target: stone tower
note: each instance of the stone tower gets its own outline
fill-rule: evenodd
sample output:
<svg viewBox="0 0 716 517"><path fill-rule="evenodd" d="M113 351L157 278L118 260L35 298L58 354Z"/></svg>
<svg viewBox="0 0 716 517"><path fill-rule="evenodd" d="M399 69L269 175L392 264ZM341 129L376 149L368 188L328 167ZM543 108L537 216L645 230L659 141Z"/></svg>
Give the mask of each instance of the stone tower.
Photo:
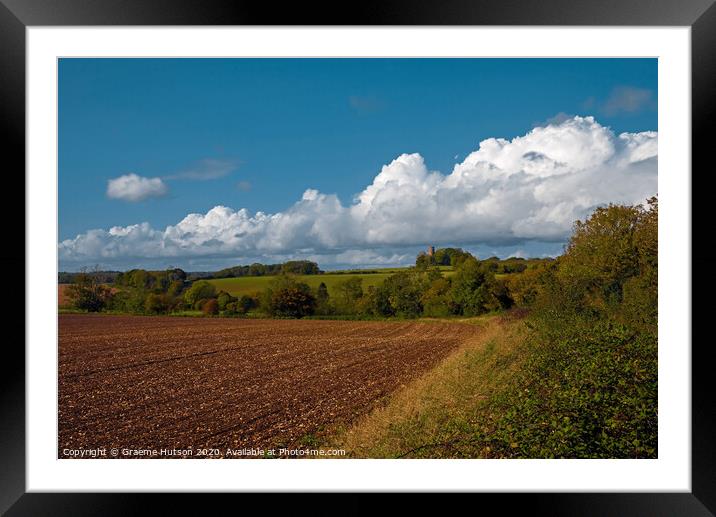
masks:
<svg viewBox="0 0 716 517"><path fill-rule="evenodd" d="M435 247L433 246L429 246L427 249L427 254L432 257L434 255L435 251Z"/></svg>

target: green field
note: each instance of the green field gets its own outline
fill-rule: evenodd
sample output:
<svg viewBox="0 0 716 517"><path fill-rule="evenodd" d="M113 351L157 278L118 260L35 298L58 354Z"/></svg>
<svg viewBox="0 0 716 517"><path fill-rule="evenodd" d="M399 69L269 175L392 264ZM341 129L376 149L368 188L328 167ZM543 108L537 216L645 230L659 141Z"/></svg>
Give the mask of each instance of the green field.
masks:
<svg viewBox="0 0 716 517"><path fill-rule="evenodd" d="M310 275L300 275L296 276L297 281L308 284L312 289L316 289L322 281L325 283L331 296L335 295L335 286L340 283L352 277L359 277L363 280L362 285L364 289L370 286L378 286L389 276L394 273L376 273L372 274L332 274ZM208 280L215 285L218 291L223 290L234 296L248 295L265 290L275 277L273 276L260 276L256 277L244 277L217 279Z"/></svg>
<svg viewBox="0 0 716 517"><path fill-rule="evenodd" d="M367 270L360 270L326 273L318 275L299 275L295 278L300 282L308 284L312 289L316 289L322 282L326 284L330 296L335 296L335 285L353 277L360 277L362 281L363 290L370 286L379 286L388 277L407 268L389 268L391 269ZM265 290L275 277L271 276L260 276L248 277L213 279L208 281L216 286L217 291L223 290L234 296L249 295ZM441 267L444 275L449 276L453 273L449 268Z"/></svg>

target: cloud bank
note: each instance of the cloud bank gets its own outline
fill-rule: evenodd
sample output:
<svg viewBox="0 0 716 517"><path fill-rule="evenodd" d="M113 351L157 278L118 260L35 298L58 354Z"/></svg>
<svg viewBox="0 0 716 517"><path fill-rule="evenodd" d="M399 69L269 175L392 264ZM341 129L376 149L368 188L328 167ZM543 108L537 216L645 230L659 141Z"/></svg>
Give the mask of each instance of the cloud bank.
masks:
<svg viewBox="0 0 716 517"><path fill-rule="evenodd" d="M184 260L222 258L242 263L247 257L321 257L329 262L345 257L347 263L381 264L405 259L397 250L415 246L448 244L490 246L506 249L532 242L561 243L568 239L573 222L588 215L595 207L609 203L638 203L657 193L657 132L615 134L592 117L575 117L539 127L515 139L489 138L447 174L429 170L421 154L402 154L381 169L372 182L347 205L336 196L308 188L300 200L284 211L271 214L217 206L203 214L190 214L176 224L158 230L146 222L124 227L91 230L59 244L60 261L64 264L130 262L134 259L180 262Z"/></svg>
<svg viewBox="0 0 716 517"><path fill-rule="evenodd" d="M133 172L113 179L109 179L106 193L109 198L121 200L129 202L138 202L153 197L162 197L168 192L168 188L161 178L148 178L139 176Z"/></svg>

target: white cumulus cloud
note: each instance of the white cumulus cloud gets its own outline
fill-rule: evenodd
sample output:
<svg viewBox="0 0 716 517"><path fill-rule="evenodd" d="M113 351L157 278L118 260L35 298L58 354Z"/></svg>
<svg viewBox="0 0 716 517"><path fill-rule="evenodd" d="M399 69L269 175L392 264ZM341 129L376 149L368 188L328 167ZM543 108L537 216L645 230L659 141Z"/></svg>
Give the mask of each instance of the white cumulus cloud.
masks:
<svg viewBox="0 0 716 517"><path fill-rule="evenodd" d="M133 173L129 173L113 179L109 179L106 193L109 198L132 202L136 202L144 200L151 197L160 197L166 195L168 188L161 178L146 178Z"/></svg>
<svg viewBox="0 0 716 517"><path fill-rule="evenodd" d="M59 243L60 260L68 265L89 262L130 262L134 258L178 261L223 258L237 263L263 257L319 257L329 263L364 261L376 264L405 260L407 247L429 244L521 249L523 243L561 243L567 239L575 220L585 218L595 207L609 203L639 203L657 193L657 132L616 134L590 117L575 117L532 129L528 134L511 139L487 138L448 174L429 170L421 154L403 154L382 168L370 184L345 205L337 196L309 188L297 202L282 212L270 214L218 206L203 214L190 214L176 224L155 230L148 223L90 231Z"/></svg>

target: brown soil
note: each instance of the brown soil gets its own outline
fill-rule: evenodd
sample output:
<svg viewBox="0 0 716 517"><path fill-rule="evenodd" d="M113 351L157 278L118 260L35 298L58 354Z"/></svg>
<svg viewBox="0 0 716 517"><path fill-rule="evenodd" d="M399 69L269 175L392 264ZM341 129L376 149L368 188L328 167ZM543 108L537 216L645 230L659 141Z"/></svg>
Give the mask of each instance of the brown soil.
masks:
<svg viewBox="0 0 716 517"><path fill-rule="evenodd" d="M370 411L387 395L435 365L462 342L477 335L479 328L471 325L451 323L266 320L90 315L59 315L59 458L63 449L116 448L149 449L218 449L221 457L227 449L289 447L301 447Z"/></svg>

